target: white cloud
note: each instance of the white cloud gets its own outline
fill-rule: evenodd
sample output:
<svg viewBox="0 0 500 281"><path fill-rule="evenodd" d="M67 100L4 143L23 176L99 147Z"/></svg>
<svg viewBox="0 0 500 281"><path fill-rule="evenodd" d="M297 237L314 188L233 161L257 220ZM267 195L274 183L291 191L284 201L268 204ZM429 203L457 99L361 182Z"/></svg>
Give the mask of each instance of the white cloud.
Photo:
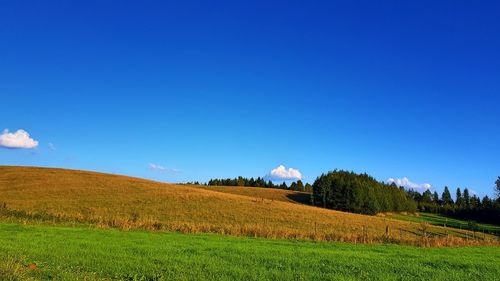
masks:
<svg viewBox="0 0 500 281"><path fill-rule="evenodd" d="M52 151L55 151L56 149L55 145L53 143L49 142L48 144L48 148Z"/></svg>
<svg viewBox="0 0 500 281"><path fill-rule="evenodd" d="M403 179L397 179L389 178L387 181L388 185L394 183L398 186L403 187L409 190L421 191L425 191L431 189L432 187L430 184L426 183L420 184L412 182L406 177L401 178Z"/></svg>
<svg viewBox="0 0 500 281"><path fill-rule="evenodd" d="M166 170L164 166L163 168L163 166L151 163L149 165L149 169L153 171L164 171Z"/></svg>
<svg viewBox="0 0 500 281"><path fill-rule="evenodd" d="M152 171L164 173L179 173L180 171L181 170L171 168L167 168L161 165L156 164L152 163L149 164L149 169Z"/></svg>
<svg viewBox="0 0 500 281"><path fill-rule="evenodd" d="M21 148L30 149L38 147L38 142L30 137L29 133L24 130L20 129L13 133L9 132L6 128L1 135L0 133L0 146L8 148Z"/></svg>
<svg viewBox="0 0 500 281"><path fill-rule="evenodd" d="M284 181L289 180L300 180L302 179L302 175L300 171L296 169L290 168L286 169L285 166L281 165L276 168L270 171L270 172L266 177L266 179L273 181L277 181L284 180Z"/></svg>

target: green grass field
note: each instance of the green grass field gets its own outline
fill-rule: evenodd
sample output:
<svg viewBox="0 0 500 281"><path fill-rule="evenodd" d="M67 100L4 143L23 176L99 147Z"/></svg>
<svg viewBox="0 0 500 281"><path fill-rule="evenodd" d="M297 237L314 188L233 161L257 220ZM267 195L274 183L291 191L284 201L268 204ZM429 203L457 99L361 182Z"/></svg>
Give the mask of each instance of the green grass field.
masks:
<svg viewBox="0 0 500 281"><path fill-rule="evenodd" d="M98 229L78 227L64 227L0 223L0 274L4 280L45 280L53 278L57 280L208 280L483 280L497 280L500 275L500 247L422 248L382 244L375 245L297 241L289 240L273 240L205 234L158 233L142 231L122 231L114 229Z"/></svg>
<svg viewBox="0 0 500 281"><path fill-rule="evenodd" d="M473 230L471 226L468 221L462 220L457 219L444 216L438 214L424 213L419 213L417 214L407 214L409 215L395 214L389 216L390 218L397 219L405 221L418 222L426 222L433 225L440 226L444 226L459 229L464 229ZM500 225L483 224L479 223L475 225L474 230L481 232L483 231L487 233L495 233L500 234Z"/></svg>

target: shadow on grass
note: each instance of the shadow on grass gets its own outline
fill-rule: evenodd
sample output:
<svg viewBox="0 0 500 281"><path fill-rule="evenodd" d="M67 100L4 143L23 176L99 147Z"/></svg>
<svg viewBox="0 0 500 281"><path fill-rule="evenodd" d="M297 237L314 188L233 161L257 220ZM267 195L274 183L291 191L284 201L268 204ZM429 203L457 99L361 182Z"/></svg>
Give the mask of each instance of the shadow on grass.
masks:
<svg viewBox="0 0 500 281"><path fill-rule="evenodd" d="M307 205L311 205L311 194L307 193L291 193L293 194L288 194L286 195L287 197L290 201L298 203Z"/></svg>

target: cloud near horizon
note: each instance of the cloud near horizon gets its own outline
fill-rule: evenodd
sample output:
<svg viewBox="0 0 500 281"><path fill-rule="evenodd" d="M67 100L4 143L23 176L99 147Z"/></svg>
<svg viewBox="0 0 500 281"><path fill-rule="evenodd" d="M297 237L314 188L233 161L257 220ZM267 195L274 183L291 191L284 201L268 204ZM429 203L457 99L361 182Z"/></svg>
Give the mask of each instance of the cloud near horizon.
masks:
<svg viewBox="0 0 500 281"><path fill-rule="evenodd" d="M386 182L389 184L395 183L398 186L403 187L408 190L420 191L424 191L428 190L432 188L432 185L425 183L421 184L415 183L411 181L406 177L401 178L403 179L399 179L389 178Z"/></svg>
<svg viewBox="0 0 500 281"><path fill-rule="evenodd" d="M164 166L163 168L163 166L151 163L149 165L149 169L153 171L164 171L166 170Z"/></svg>
<svg viewBox="0 0 500 281"><path fill-rule="evenodd" d="M22 129L20 129L13 133L6 129L0 135L0 147L12 148L27 149L32 149L38 146L39 142L30 137L29 133Z"/></svg>
<svg viewBox="0 0 500 281"><path fill-rule="evenodd" d="M276 168L270 171L270 172L265 178L272 181L279 181L284 180L282 181L295 180L300 180L302 179L302 175L300 171L296 169L290 168L286 169L285 166L281 165Z"/></svg>
<svg viewBox="0 0 500 281"><path fill-rule="evenodd" d="M55 151L56 149L55 145L53 143L49 142L48 144L48 148L52 151Z"/></svg>
<svg viewBox="0 0 500 281"><path fill-rule="evenodd" d="M164 173L176 173L181 172L177 169L173 169L164 167L164 166L152 163L151 163L148 165L150 170L153 171Z"/></svg>

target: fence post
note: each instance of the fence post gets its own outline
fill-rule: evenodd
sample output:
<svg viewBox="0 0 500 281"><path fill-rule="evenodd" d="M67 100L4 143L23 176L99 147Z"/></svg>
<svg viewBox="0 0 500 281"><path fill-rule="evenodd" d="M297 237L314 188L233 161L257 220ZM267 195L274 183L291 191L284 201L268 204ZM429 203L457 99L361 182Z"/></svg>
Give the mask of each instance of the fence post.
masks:
<svg viewBox="0 0 500 281"><path fill-rule="evenodd" d="M362 225L362 242L366 244L368 240L367 227L365 224L363 227Z"/></svg>

